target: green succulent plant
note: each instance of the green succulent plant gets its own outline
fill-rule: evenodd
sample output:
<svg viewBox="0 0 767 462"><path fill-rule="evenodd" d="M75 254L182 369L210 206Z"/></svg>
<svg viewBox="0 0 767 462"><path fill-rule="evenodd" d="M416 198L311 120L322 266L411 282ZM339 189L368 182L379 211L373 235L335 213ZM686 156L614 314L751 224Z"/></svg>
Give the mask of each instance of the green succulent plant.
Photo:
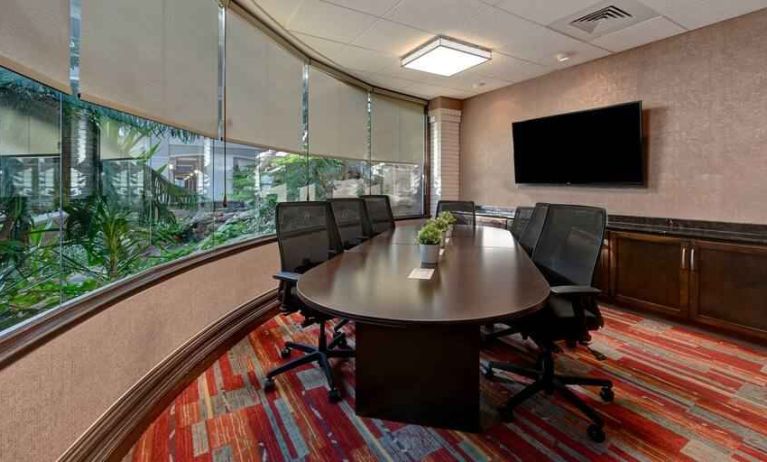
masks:
<svg viewBox="0 0 767 462"><path fill-rule="evenodd" d="M417 238L418 243L424 245L439 245L441 241L442 235L442 231L438 228L436 224L433 220L430 220L419 230Z"/></svg>
<svg viewBox="0 0 767 462"><path fill-rule="evenodd" d="M455 224L457 221L456 217L450 212L448 211L444 211L440 213L439 213L436 219L442 222L447 223L448 226L451 225Z"/></svg>

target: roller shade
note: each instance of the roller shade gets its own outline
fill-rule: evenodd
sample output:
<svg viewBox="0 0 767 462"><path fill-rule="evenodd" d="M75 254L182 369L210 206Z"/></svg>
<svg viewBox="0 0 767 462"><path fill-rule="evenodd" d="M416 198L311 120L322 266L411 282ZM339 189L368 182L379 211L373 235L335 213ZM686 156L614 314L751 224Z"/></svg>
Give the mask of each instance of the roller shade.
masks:
<svg viewBox="0 0 767 462"><path fill-rule="evenodd" d="M372 160L377 161L419 164L423 163L425 142L424 138L425 128L424 106L415 103L374 94L372 101L371 117L372 129Z"/></svg>
<svg viewBox="0 0 767 462"><path fill-rule="evenodd" d="M258 28L248 14L234 4L227 12L226 88L227 102L227 124L226 139L235 142L260 145L287 151L301 152L303 131L302 114L303 74L303 61L280 46Z"/></svg>
<svg viewBox="0 0 767 462"><path fill-rule="evenodd" d="M216 0L82 0L81 50L80 55L80 89L82 99L212 137L217 134L218 42L218 21L219 7Z"/></svg>
<svg viewBox="0 0 767 462"><path fill-rule="evenodd" d="M70 25L69 0L4 0L0 8L0 65L64 92L70 92L69 70L70 66Z"/></svg>
<svg viewBox="0 0 767 462"><path fill-rule="evenodd" d="M332 157L367 159L368 128L367 91L343 82L311 66L309 73L309 148L310 154Z"/></svg>

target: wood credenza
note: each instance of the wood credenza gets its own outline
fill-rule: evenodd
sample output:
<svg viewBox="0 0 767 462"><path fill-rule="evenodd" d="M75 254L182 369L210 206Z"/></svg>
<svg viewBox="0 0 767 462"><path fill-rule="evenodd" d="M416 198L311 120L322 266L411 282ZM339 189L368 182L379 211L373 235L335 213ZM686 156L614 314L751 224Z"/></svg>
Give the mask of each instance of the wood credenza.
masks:
<svg viewBox="0 0 767 462"><path fill-rule="evenodd" d="M746 339L767 343L767 246L714 241L647 233L612 231L607 232L595 282L603 292L603 301L619 306L650 312Z"/></svg>

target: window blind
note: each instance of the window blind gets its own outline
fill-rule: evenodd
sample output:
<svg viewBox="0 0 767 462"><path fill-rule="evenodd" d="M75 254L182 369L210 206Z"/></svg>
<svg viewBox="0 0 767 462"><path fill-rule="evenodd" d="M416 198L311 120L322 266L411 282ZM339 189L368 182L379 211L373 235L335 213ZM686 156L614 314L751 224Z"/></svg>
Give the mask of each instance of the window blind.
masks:
<svg viewBox="0 0 767 462"><path fill-rule="evenodd" d="M0 9L0 65L64 92L71 92L69 75L70 63L70 25L69 0L4 0Z"/></svg>
<svg viewBox="0 0 767 462"><path fill-rule="evenodd" d="M422 164L424 157L424 141L425 125L424 106L416 103L392 98L374 93L372 100L371 116L372 132L372 161Z"/></svg>
<svg viewBox="0 0 767 462"><path fill-rule="evenodd" d="M343 82L311 66L309 72L309 154L332 157L367 159L368 132L367 91Z"/></svg>
<svg viewBox="0 0 767 462"><path fill-rule="evenodd" d="M80 57L80 89L82 99L212 137L216 137L218 116L217 96L218 80L218 21L219 7L216 0L82 0L81 50Z"/></svg>
<svg viewBox="0 0 767 462"><path fill-rule="evenodd" d="M225 137L230 141L269 147L290 152L302 152L303 139L302 106L304 61L279 45L256 26L249 14L232 4L227 12L226 87L227 102L226 107L227 132Z"/></svg>

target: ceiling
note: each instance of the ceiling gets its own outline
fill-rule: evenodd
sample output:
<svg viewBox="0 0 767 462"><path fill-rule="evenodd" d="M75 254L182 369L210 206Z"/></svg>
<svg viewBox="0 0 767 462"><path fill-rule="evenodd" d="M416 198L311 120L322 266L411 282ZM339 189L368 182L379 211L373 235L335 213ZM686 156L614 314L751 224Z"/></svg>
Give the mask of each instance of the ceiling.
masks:
<svg viewBox="0 0 767 462"><path fill-rule="evenodd" d="M439 96L466 98L567 67L589 61L767 7L767 0L413 0L244 0L251 3L249 9L285 34L309 54L322 59L371 84L428 99ZM400 67L400 58L436 35L445 35L491 49L494 55L491 61L450 77L443 77ZM585 22L585 29L574 27L570 22L602 8L617 8L631 13L632 17L615 19L615 9L609 20ZM571 59L559 63L556 55L566 53Z"/></svg>

